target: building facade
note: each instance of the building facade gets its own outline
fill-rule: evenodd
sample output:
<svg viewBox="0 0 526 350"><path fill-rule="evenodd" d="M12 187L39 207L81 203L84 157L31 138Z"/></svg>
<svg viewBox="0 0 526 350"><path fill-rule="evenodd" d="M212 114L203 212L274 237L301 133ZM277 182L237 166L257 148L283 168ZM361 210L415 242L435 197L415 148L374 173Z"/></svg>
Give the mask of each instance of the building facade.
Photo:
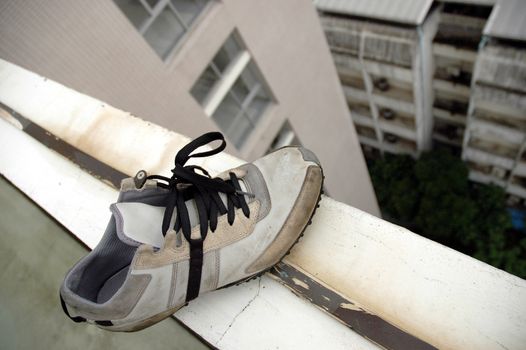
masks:
<svg viewBox="0 0 526 350"><path fill-rule="evenodd" d="M526 165L525 161L526 85L526 24L522 14L526 13L526 1L464 0L437 1L387 0L366 1L362 0L315 0L320 17L364 153L373 156L386 153L409 154L416 158L424 151L434 147L449 147L462 156L470 170L470 179L477 182L496 184L504 187L514 203L526 199Z"/></svg>
<svg viewBox="0 0 526 350"><path fill-rule="evenodd" d="M466 130L463 140L462 156L470 168L469 177L474 181L485 183L493 183L503 187L510 196L510 203L524 202L526 198L526 33L526 2L510 0L505 2L498 2L492 12L484 29L484 35L476 59L472 83Z"/></svg>
<svg viewBox="0 0 526 350"><path fill-rule="evenodd" d="M310 2L301 1L191 0L100 0L87 2L59 0L40 2L12 1L0 2L0 57L49 78L155 123L192 137L211 130L221 130L229 140L228 152L250 161L275 148L293 143L300 143L314 151L320 158L326 174L326 189L331 196L375 215L380 214L363 156L314 7Z"/></svg>
<svg viewBox="0 0 526 350"><path fill-rule="evenodd" d="M460 151L462 144L467 118L474 64L476 60L479 44L482 39L482 32L492 7L485 5L469 3L456 3L446 2L438 4L439 25L432 43L434 67L434 73L432 83L434 97L433 102L433 117L434 125L432 138L435 144L446 145Z"/></svg>
<svg viewBox="0 0 526 350"><path fill-rule="evenodd" d="M368 2L359 0L346 2L329 0L315 0L320 16L356 129L365 153L382 153L386 152L410 154L417 158L421 151L431 148L431 108L427 102L431 97L430 87L425 84L431 75L429 37L435 32L436 20L425 21L425 16L433 1L395 1L394 7L401 6L401 11L407 10L407 16L399 16L399 11L384 11L384 7L394 8L385 1Z"/></svg>

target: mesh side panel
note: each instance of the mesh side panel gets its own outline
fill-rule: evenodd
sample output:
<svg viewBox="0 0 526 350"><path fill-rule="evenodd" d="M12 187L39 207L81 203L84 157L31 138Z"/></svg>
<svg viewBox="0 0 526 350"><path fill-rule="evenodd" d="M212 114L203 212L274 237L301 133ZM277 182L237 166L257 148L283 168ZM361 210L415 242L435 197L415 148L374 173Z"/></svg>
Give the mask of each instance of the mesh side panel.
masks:
<svg viewBox="0 0 526 350"><path fill-rule="evenodd" d="M128 268L138 247L128 245L120 240L116 232L116 227L115 218L112 216L101 240L95 249L74 266L67 276L65 281L66 287L79 296L90 301L98 303L102 303L108 300L115 294L125 281L128 272ZM118 202L138 202L155 206L165 206L169 191L159 188L154 188L141 191L131 191L121 192L119 196ZM195 210L193 205L188 205L190 214ZM193 221L197 221L197 215L190 215L195 217Z"/></svg>
<svg viewBox="0 0 526 350"><path fill-rule="evenodd" d="M80 275L76 288L72 290L84 298L96 302L98 292L105 282L116 273L130 264L137 248L128 245L119 240L115 231L115 221L112 216L108 225L105 233L101 241L93 251L76 267L82 273L74 275Z"/></svg>
<svg viewBox="0 0 526 350"><path fill-rule="evenodd" d="M103 302L112 297L105 291L104 296L98 297L102 287L115 275L129 266L138 247L130 246L120 240L117 235L115 221L113 215L109 222L102 238L98 245L72 269L67 278L66 283L67 287L80 296L94 302ZM160 189L154 189L143 191L131 191L119 194L119 202L139 202L152 205L161 206L166 204L167 191ZM121 277L111 280L111 293L115 293L126 279Z"/></svg>

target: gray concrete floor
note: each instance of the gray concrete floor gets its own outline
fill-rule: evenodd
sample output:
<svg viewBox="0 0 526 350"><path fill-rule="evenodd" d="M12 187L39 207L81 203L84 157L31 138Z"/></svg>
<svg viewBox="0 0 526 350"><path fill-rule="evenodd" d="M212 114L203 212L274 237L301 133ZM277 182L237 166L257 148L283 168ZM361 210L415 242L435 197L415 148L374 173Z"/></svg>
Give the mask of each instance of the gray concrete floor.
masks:
<svg viewBox="0 0 526 350"><path fill-rule="evenodd" d="M62 311L58 296L58 289L67 270L88 251L66 231L2 177L0 177L0 267L0 350L15 349L127 349L206 349L207 347L174 320L170 318L144 330L133 333L112 333L84 323L76 324L69 320Z"/></svg>

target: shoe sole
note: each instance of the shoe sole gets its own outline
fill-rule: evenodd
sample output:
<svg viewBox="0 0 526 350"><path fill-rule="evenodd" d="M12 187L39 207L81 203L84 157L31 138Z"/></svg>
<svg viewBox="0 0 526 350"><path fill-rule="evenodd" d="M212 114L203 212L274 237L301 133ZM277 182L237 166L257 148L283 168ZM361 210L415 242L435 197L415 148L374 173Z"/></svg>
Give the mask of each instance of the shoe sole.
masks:
<svg viewBox="0 0 526 350"><path fill-rule="evenodd" d="M274 264L270 267L249 276L238 281L233 282L216 289L217 290L240 285L260 277L271 270L275 265L279 263L288 255L289 255L292 249L304 235L304 233L308 226L312 223L312 219L316 211L319 207L323 192L323 186L325 178L322 167L319 166L321 173L321 182L316 204L313 209L309 218L297 238L282 257ZM141 330L157 323L169 317L183 307L187 306L188 303L174 308L169 309L143 320L141 320L135 323L123 325L107 326L97 325L99 328L110 331L121 332L133 332Z"/></svg>

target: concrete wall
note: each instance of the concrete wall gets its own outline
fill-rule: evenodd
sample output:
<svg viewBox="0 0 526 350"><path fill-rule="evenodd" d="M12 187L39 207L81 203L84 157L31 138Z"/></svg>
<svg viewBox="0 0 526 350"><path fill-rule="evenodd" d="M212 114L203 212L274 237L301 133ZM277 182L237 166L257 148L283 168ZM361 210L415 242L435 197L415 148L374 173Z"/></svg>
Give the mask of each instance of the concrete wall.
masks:
<svg viewBox="0 0 526 350"><path fill-rule="evenodd" d="M335 198L377 215L379 210L359 144L315 10L311 3L299 0L283 2L279 1L213 0L190 30L171 57L164 63L154 52L112 1L97 0L88 2L60 0L40 1L9 1L0 3L0 57L165 127L193 137L217 127L213 121L206 117L202 109L189 93L191 87L233 29L237 29L278 102L265 113L259 124L240 151L230 145L228 152L251 161L264 153L287 118L303 144L316 152L324 166L328 191Z"/></svg>

